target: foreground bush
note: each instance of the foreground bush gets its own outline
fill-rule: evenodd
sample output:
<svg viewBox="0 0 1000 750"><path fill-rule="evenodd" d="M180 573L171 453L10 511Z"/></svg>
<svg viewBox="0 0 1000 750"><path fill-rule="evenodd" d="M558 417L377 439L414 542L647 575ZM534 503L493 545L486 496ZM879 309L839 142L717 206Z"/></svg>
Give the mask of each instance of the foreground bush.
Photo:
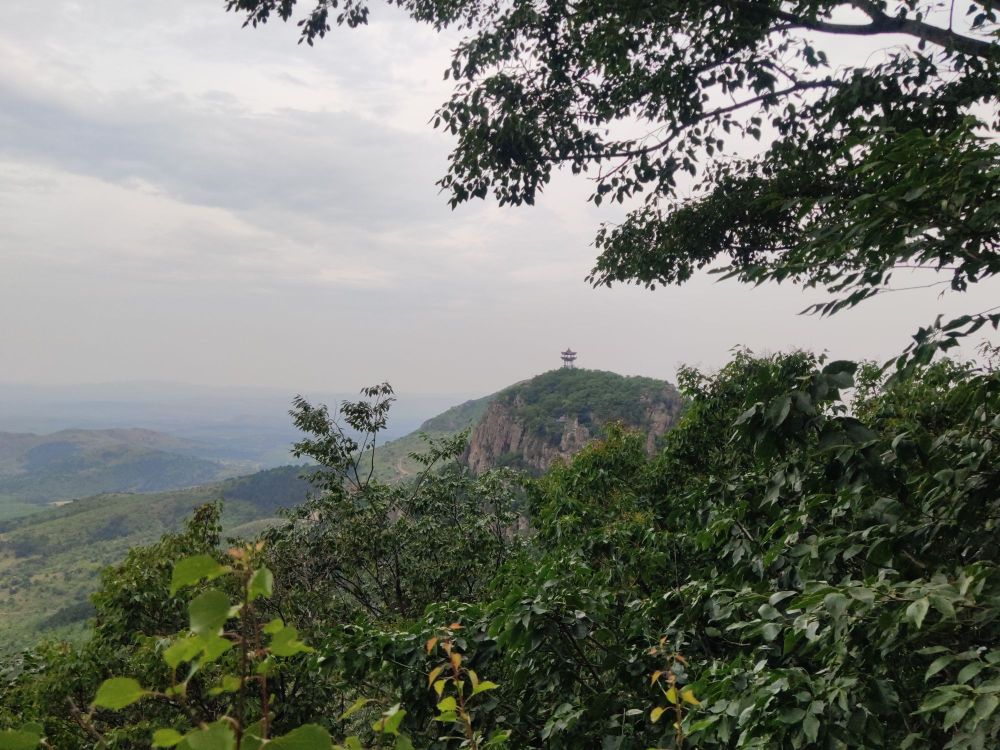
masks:
<svg viewBox="0 0 1000 750"><path fill-rule="evenodd" d="M1000 577L997 570L1000 510L1000 374L945 362L920 368L915 377L886 384L876 370L797 354L758 358L744 352L713 376L684 371L687 411L660 454L648 459L640 437L618 430L525 488L509 473L476 478L455 467L433 468L453 455L457 446L439 446L418 483L401 489L351 480L330 440L330 414L321 415L301 448L330 456L327 489L244 559L219 553L211 534L194 531L133 554L97 595L98 619L92 640L82 648L43 647L4 686L2 721L23 733L0 735L1 747L148 748L156 730L170 729L192 748L215 731L223 747L287 746L274 737L298 738L295 747L385 747L646 748L990 748L1000 739ZM203 666L204 649L183 664L199 664L184 681L185 708L166 692L179 684L165 655L199 635L194 613L211 589L220 605L212 636L232 643ZM107 711L107 678L134 680L142 698L118 711ZM169 583L192 555L199 555L214 582L191 581L190 597ZM250 585L266 569L267 587ZM274 640L287 637L292 653Z"/></svg>

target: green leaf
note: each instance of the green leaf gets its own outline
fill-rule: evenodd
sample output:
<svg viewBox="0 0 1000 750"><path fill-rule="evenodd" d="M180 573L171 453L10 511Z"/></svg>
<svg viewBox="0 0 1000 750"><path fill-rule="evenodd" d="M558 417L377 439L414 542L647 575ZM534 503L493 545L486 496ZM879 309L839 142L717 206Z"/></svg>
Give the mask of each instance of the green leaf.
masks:
<svg viewBox="0 0 1000 750"><path fill-rule="evenodd" d="M475 695L480 693L498 688L500 686L496 683L488 680L483 680L478 683L474 688L471 695Z"/></svg>
<svg viewBox="0 0 1000 750"><path fill-rule="evenodd" d="M249 582L248 589L248 593L249 601L253 601L260 597L271 597L273 590L273 575L268 568L263 567L255 571Z"/></svg>
<svg viewBox="0 0 1000 750"><path fill-rule="evenodd" d="M954 700L956 695L953 689L943 689L935 691L927 698L922 702L919 711L923 713L935 710Z"/></svg>
<svg viewBox="0 0 1000 750"><path fill-rule="evenodd" d="M967 682L976 676L986 667L986 663L975 661L977 662L971 662L960 670L957 676L957 682L963 684Z"/></svg>
<svg viewBox="0 0 1000 750"><path fill-rule="evenodd" d="M41 736L33 732L22 730L0 730L0 750L35 750L38 746L41 740Z"/></svg>
<svg viewBox="0 0 1000 750"><path fill-rule="evenodd" d="M306 724L280 737L272 739L266 746L269 750L332 750L332 740L327 730L320 726L313 724Z"/></svg>
<svg viewBox="0 0 1000 750"><path fill-rule="evenodd" d="M198 638L194 637L180 637L172 643L164 650L163 655L164 660L171 669L174 669L182 663L193 659L200 653L202 646Z"/></svg>
<svg viewBox="0 0 1000 750"><path fill-rule="evenodd" d="M241 682L239 678L234 675L223 675L219 684L209 689L208 694L211 696L216 696L225 693L237 692L241 687Z"/></svg>
<svg viewBox="0 0 1000 750"><path fill-rule="evenodd" d="M972 701L968 700L964 700L950 707L945 714L943 722L943 729L946 731L959 722L965 715L972 706Z"/></svg>
<svg viewBox="0 0 1000 750"><path fill-rule="evenodd" d="M289 626L277 632L272 637L269 647L272 654L281 657L288 657L300 653L312 652L314 650L297 638L297 628Z"/></svg>
<svg viewBox="0 0 1000 750"><path fill-rule="evenodd" d="M484 748L490 748L501 747L506 744L509 739L511 732L507 730L496 730L485 743Z"/></svg>
<svg viewBox="0 0 1000 750"><path fill-rule="evenodd" d="M761 630L761 634L765 641L770 642L776 639L781 631L781 627L778 623L766 623Z"/></svg>
<svg viewBox="0 0 1000 750"><path fill-rule="evenodd" d="M222 565L212 557L206 554L201 554L182 559L174 564L170 588L170 595L176 594L178 590L204 580L212 580L224 574L231 569Z"/></svg>
<svg viewBox="0 0 1000 750"><path fill-rule="evenodd" d="M813 743L817 740L820 723L815 714L809 713L803 718L802 725L803 732L807 740Z"/></svg>
<svg viewBox="0 0 1000 750"><path fill-rule="evenodd" d="M151 744L152 748L162 748L173 747L183 740L183 735L179 732L170 728L162 728L154 731Z"/></svg>
<svg viewBox="0 0 1000 750"><path fill-rule="evenodd" d="M925 674L925 681L949 665L954 659L953 655L947 654L934 660L929 666Z"/></svg>
<svg viewBox="0 0 1000 750"><path fill-rule="evenodd" d="M1000 697L994 694L977 696L974 706L974 712L976 719L981 721L992 715L1000 704Z"/></svg>
<svg viewBox="0 0 1000 750"><path fill-rule="evenodd" d="M197 634L218 634L231 616L231 605L229 599L223 592L216 589L212 589L202 593L189 604L190 629Z"/></svg>
<svg viewBox="0 0 1000 750"><path fill-rule="evenodd" d="M231 727L227 722L219 721L205 727L189 732L178 746L179 750L235 750L235 736Z"/></svg>
<svg viewBox="0 0 1000 750"><path fill-rule="evenodd" d="M944 618L953 619L957 616L953 605L951 601L943 596L936 594L929 595L930 602L934 607Z"/></svg>
<svg viewBox="0 0 1000 750"><path fill-rule="evenodd" d="M790 724L795 724L801 722L806 714L804 710L800 708L792 708L781 711L777 718L783 723Z"/></svg>
<svg viewBox="0 0 1000 750"><path fill-rule="evenodd" d="M203 664L209 664L214 662L222 655L234 647L234 643L228 639L218 635L217 633L212 632L197 636L196 641L199 645L202 655L200 661Z"/></svg>
<svg viewBox="0 0 1000 750"><path fill-rule="evenodd" d="M258 750L265 745L263 737L263 723L262 720L249 725L244 732L241 743L240 750Z"/></svg>
<svg viewBox="0 0 1000 750"><path fill-rule="evenodd" d="M911 603L906 609L905 614L907 619L914 623L917 629L921 628L926 615L929 611L930 603L926 596Z"/></svg>
<svg viewBox="0 0 1000 750"><path fill-rule="evenodd" d="M92 704L97 707L118 710L134 703L149 693L133 678L118 677L105 680L99 688Z"/></svg>
<svg viewBox="0 0 1000 750"><path fill-rule="evenodd" d="M398 703L387 710L379 720L373 723L372 727L375 732L383 734L397 735L399 726L406 713Z"/></svg>

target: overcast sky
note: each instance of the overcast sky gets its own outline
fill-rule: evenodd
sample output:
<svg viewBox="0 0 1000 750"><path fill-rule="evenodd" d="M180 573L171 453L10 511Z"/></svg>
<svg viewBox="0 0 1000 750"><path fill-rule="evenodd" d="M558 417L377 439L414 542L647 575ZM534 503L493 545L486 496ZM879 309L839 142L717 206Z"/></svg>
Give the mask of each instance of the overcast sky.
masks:
<svg viewBox="0 0 1000 750"><path fill-rule="evenodd" d="M451 211L434 183L445 172L450 140L427 123L450 89L442 79L454 40L377 5L369 28L337 31L313 48L297 45L296 29L278 24L250 31L217 0L5 0L0 49L0 382L54 384L152 379L207 384L349 391L387 378L402 392L485 393L557 365L559 350L572 345L582 366L671 378L681 362L717 368L736 344L770 351L794 347L824 348L837 358L886 357L906 346L909 333L941 311L974 311L994 305L1000 288L985 284L965 297L940 300L934 290L893 294L827 320L796 314L817 297L792 288L751 289L702 277L682 288L593 290L583 281L597 253L590 243L599 222L616 214L588 205L588 181L561 175L534 208L498 208L487 201Z"/></svg>

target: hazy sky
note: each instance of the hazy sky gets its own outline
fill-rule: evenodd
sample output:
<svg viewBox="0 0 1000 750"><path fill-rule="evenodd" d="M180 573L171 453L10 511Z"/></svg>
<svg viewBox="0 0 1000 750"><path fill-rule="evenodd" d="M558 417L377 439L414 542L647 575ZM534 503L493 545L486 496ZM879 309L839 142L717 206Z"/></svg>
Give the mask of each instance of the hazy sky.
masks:
<svg viewBox="0 0 1000 750"><path fill-rule="evenodd" d="M593 290L583 281L596 256L591 241L600 220L616 214L585 203L590 184L561 175L534 208L498 208L487 201L451 211L433 183L445 172L450 140L427 123L450 89L442 79L454 41L377 4L369 28L337 31L315 47L297 46L295 28L274 24L252 32L218 0L6 0L0 35L0 381L48 384L151 379L210 384L349 391L386 378L404 392L484 393L557 365L559 350L572 345L582 366L672 378L678 363L720 366L736 344L768 351L798 346L827 349L835 357L885 357L903 348L911 332L940 311L974 311L994 305L1000 286L986 283L967 296L939 300L936 291L895 293L828 320L796 315L808 303L825 297L788 288L751 289L702 277L682 288Z"/></svg>

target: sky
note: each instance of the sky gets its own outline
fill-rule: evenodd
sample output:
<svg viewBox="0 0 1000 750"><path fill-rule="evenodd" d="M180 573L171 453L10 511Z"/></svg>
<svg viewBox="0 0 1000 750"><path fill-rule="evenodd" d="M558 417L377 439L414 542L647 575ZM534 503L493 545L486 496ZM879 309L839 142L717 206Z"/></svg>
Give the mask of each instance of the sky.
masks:
<svg viewBox="0 0 1000 750"><path fill-rule="evenodd" d="M241 17L223 12L223 0L6 0L0 35L0 382L45 385L153 380L221 386L352 392L366 384L388 380L402 393L484 394L558 365L560 349L575 348L580 366L672 379L679 364L719 368L737 345L767 352L800 347L829 352L835 358L888 358L906 346L910 334L941 312L974 312L994 305L1000 286L986 282L964 296L940 298L935 290L890 294L827 320L797 313L826 296L789 287L750 288L702 275L683 287L593 289L584 281L597 253L591 242L600 222L621 214L585 202L591 186L587 179L560 173L534 207L501 208L487 201L450 209L434 183L446 170L451 138L430 128L429 119L451 91L442 76L458 38L417 25L393 9L376 4L369 27L337 30L313 48L297 44L296 29L276 23L254 30L241 28Z"/></svg>

